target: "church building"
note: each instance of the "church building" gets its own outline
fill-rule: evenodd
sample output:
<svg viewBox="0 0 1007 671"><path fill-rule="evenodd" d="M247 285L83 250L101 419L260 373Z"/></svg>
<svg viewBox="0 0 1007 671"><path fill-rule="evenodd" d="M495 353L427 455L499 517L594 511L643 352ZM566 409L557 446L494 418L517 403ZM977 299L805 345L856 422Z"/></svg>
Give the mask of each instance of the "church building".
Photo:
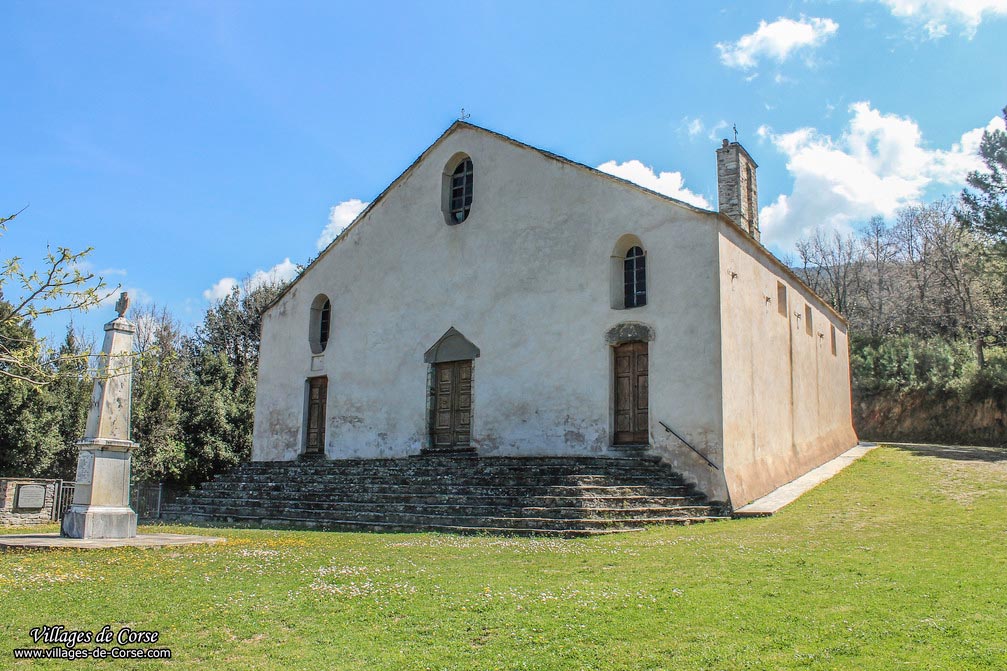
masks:
<svg viewBox="0 0 1007 671"><path fill-rule="evenodd" d="M737 508L762 496L854 446L846 321L760 243L756 163L742 145L726 141L715 151L720 211L705 210L463 121L456 122L400 176L285 290L263 315L254 433L253 462L393 458L444 452L466 452L495 457L570 456L615 457L633 450L658 457L709 497Z"/></svg>

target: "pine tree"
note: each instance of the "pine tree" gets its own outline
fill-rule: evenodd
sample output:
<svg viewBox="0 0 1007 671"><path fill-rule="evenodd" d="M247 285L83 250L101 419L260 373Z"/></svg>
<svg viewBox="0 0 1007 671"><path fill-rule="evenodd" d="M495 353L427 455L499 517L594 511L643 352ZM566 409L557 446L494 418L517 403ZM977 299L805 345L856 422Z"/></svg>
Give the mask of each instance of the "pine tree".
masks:
<svg viewBox="0 0 1007 671"><path fill-rule="evenodd" d="M967 188L962 192L962 210L959 214L966 223L996 240L1002 254L1007 257L1007 133L1003 130L986 130L983 134L978 152L986 167L986 171L974 171L968 175L967 182L971 189ZM1007 123L1007 106L1002 111Z"/></svg>

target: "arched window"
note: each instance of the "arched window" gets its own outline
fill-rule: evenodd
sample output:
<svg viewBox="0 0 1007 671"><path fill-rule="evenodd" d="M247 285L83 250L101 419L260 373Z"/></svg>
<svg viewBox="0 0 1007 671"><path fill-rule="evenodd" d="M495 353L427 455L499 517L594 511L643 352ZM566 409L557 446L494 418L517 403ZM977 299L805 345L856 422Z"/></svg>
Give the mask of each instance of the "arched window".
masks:
<svg viewBox="0 0 1007 671"><path fill-rule="evenodd" d="M646 284L645 254L642 248L638 246L634 246L627 251L623 266L624 304L626 308L645 306L647 301Z"/></svg>
<svg viewBox="0 0 1007 671"><path fill-rule="evenodd" d="M620 236L615 243L610 256L610 304L612 309L620 310L645 306L647 302L646 244L635 234L627 233Z"/></svg>
<svg viewBox="0 0 1007 671"><path fill-rule="evenodd" d="M312 354L323 354L329 340L331 328L331 302L325 294L320 294L312 301L309 323L309 342Z"/></svg>
<svg viewBox="0 0 1007 671"><path fill-rule="evenodd" d="M463 222L468 216L472 205L474 178L473 165L471 159L466 156L456 167L451 175L449 189L449 217L450 223L455 224Z"/></svg>
<svg viewBox="0 0 1007 671"><path fill-rule="evenodd" d="M319 329L319 339L320 345L323 351L326 346L329 339L331 312L331 305L330 300L326 299L321 309Z"/></svg>

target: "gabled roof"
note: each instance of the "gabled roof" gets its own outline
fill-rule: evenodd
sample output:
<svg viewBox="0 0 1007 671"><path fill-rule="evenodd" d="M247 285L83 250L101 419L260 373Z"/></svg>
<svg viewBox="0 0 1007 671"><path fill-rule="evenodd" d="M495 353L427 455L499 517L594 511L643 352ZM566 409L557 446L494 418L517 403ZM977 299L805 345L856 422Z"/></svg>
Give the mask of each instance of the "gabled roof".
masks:
<svg viewBox="0 0 1007 671"><path fill-rule="evenodd" d="M503 134L460 120L456 120L390 184L323 250L315 257L265 309L270 309L284 297L302 277L332 249L342 241L350 231L366 218L370 211L377 206L392 189L406 178L435 148L456 131L463 128L483 133L518 147L535 152L545 157L573 167L587 171L597 176L659 198L694 212L715 216L719 213L694 206L688 203L652 190L622 178L611 175L589 166L521 142Z"/></svg>
<svg viewBox="0 0 1007 671"><path fill-rule="evenodd" d="M366 218L370 211L378 205L393 188L406 179L421 162L448 137L460 129L467 129L486 134L517 147L535 152L547 158L587 172L595 176L635 190L691 211L716 218L742 231L756 253L761 254L800 286L819 299L821 306L845 324L847 320L813 290L791 269L725 214L701 208L642 186L628 180L609 174L587 165L516 140L506 135L457 119L394 180L323 250L265 307L264 312L276 305L300 280L304 275Z"/></svg>

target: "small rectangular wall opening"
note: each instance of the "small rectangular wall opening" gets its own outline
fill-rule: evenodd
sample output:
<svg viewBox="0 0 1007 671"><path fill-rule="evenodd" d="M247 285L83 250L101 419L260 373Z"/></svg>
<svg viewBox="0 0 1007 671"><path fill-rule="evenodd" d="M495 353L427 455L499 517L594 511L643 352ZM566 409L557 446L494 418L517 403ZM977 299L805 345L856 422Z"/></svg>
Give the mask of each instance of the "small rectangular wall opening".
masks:
<svg viewBox="0 0 1007 671"><path fill-rule="evenodd" d="M778 281L777 286L777 301L779 314L783 316L787 316L788 305L787 304L788 299L787 296L787 288L783 283Z"/></svg>
<svg viewBox="0 0 1007 671"><path fill-rule="evenodd" d="M812 336L814 331L813 326L813 318L811 306L805 305L805 327L807 335Z"/></svg>
<svg viewBox="0 0 1007 671"><path fill-rule="evenodd" d="M831 352L833 356L837 356L837 340L836 329L834 325L830 325L831 343Z"/></svg>

